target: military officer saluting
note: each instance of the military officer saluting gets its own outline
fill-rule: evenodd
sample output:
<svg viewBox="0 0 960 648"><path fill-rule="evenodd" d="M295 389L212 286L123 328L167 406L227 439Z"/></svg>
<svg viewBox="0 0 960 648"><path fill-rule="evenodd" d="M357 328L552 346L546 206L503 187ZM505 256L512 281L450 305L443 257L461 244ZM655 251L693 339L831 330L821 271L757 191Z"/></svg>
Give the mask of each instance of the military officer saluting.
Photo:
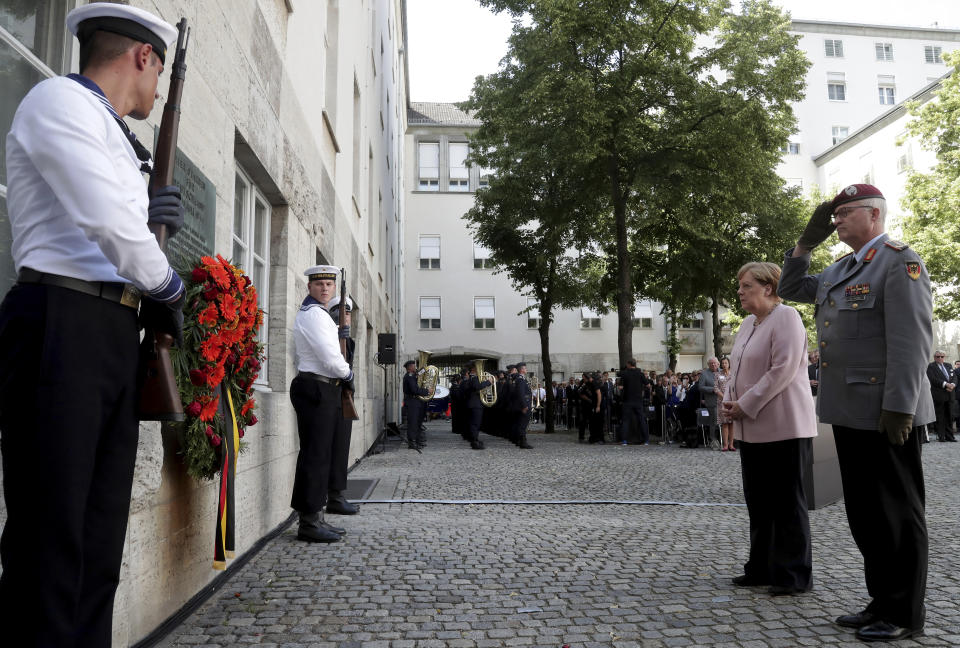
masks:
<svg viewBox="0 0 960 648"><path fill-rule="evenodd" d="M70 11L65 24L80 41L80 73L44 80L31 89L19 106L6 139L7 202L13 239L11 252L19 279L0 305L0 428L7 518L0 550L0 638L8 646L111 646L114 593L118 583L129 508L139 431L135 407L139 316L154 329L181 338L183 287L148 228L148 221L166 224L171 235L183 224L183 211L177 187L166 187L149 196L142 171L149 171L149 154L130 132L122 118L146 119L152 109L167 49L178 36L173 26L146 11L118 4L94 3Z"/></svg>
<svg viewBox="0 0 960 648"><path fill-rule="evenodd" d="M295 318L293 333L298 374L291 383L290 396L296 414L300 448L298 456L291 505L299 514L298 538L310 542L337 542L345 531L341 528L332 526L324 521L323 511L327 501L335 436L342 418L341 389L353 390L353 373L339 348L337 326L325 307L336 294L339 268L320 264L306 270L308 292Z"/></svg>
<svg viewBox="0 0 960 648"><path fill-rule="evenodd" d="M935 419L925 365L932 348L932 299L929 277L920 257L904 243L892 240L885 233L886 201L873 185L857 184L846 187L832 200L818 206L794 249L787 253L777 293L783 298L816 304L820 373L817 409L820 420L833 425L848 520L854 538L863 555L866 585L872 600L862 612L838 617L838 625L857 629L857 638L867 641L893 641L920 633L924 623L928 548L920 442L921 428ZM853 250L817 275L808 275L810 252L834 231Z"/></svg>

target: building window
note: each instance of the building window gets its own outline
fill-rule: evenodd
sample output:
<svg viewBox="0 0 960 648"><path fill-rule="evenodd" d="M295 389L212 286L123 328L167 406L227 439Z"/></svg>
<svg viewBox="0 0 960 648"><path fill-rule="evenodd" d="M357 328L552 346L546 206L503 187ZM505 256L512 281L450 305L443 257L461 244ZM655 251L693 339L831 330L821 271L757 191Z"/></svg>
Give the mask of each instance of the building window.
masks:
<svg viewBox="0 0 960 648"><path fill-rule="evenodd" d="M420 329L441 329L441 301L440 297L420 297L419 303Z"/></svg>
<svg viewBox="0 0 960 648"><path fill-rule="evenodd" d="M893 47L892 43L879 43L875 43L876 61L893 61Z"/></svg>
<svg viewBox="0 0 960 648"><path fill-rule="evenodd" d="M828 98L832 101L845 101L845 90L846 90L844 73L828 73Z"/></svg>
<svg viewBox="0 0 960 648"><path fill-rule="evenodd" d="M266 198L243 170L237 167L235 179L234 220L232 235L232 262L250 276L258 296L258 305L264 312L264 322L268 322L269 294L269 233L271 208ZM268 326L261 326L259 330L259 340L266 346Z"/></svg>
<svg viewBox="0 0 960 648"><path fill-rule="evenodd" d="M528 297L527 300L527 329L538 329L540 325L540 317L537 299Z"/></svg>
<svg viewBox="0 0 960 648"><path fill-rule="evenodd" d="M485 188L489 186L490 175L492 175L491 170L483 167L480 167L478 171L478 188Z"/></svg>
<svg viewBox="0 0 960 648"><path fill-rule="evenodd" d="M493 297L476 297L474 300L474 329L491 329L495 328L495 301Z"/></svg>
<svg viewBox="0 0 960 648"><path fill-rule="evenodd" d="M466 161L468 153L468 144L464 142L452 142L448 144L449 162L449 191L465 192L469 190L469 168Z"/></svg>
<svg viewBox="0 0 960 648"><path fill-rule="evenodd" d="M703 313L696 313L692 318L680 321L679 324L680 328L684 329L703 330Z"/></svg>
<svg viewBox="0 0 960 648"><path fill-rule="evenodd" d="M494 265L490 258L490 251L486 248L478 243L474 242L474 269L490 269L494 268Z"/></svg>
<svg viewBox="0 0 960 648"><path fill-rule="evenodd" d="M782 153L793 155L799 155L800 151L799 143L789 142L783 145L782 145L780 149Z"/></svg>
<svg viewBox="0 0 960 648"><path fill-rule="evenodd" d="M420 269L440 269L440 237L433 235L421 235L419 241L419 265Z"/></svg>
<svg viewBox="0 0 960 648"><path fill-rule="evenodd" d="M891 76L882 76L878 76L878 87L879 103L882 105L895 105L895 79Z"/></svg>
<svg viewBox="0 0 960 648"><path fill-rule="evenodd" d="M601 329L601 318L599 314L591 308L583 307L581 310L580 329Z"/></svg>
<svg viewBox="0 0 960 648"><path fill-rule="evenodd" d="M632 322L633 328L652 329L653 315L652 305L648 300L635 304Z"/></svg>
<svg viewBox="0 0 960 648"><path fill-rule="evenodd" d="M843 47L842 40L826 39L824 40L825 52L825 56L833 58L839 58L843 57Z"/></svg>
<svg viewBox="0 0 960 648"><path fill-rule="evenodd" d="M420 142L418 145L418 153L419 175L418 190L423 191L439 191L439 142Z"/></svg>
<svg viewBox="0 0 960 648"><path fill-rule="evenodd" d="M939 46L924 46L924 59L925 63L938 64L943 64L942 56L942 48Z"/></svg>
<svg viewBox="0 0 960 648"><path fill-rule="evenodd" d="M848 137L848 127L842 126L832 126L832 144L837 145Z"/></svg>

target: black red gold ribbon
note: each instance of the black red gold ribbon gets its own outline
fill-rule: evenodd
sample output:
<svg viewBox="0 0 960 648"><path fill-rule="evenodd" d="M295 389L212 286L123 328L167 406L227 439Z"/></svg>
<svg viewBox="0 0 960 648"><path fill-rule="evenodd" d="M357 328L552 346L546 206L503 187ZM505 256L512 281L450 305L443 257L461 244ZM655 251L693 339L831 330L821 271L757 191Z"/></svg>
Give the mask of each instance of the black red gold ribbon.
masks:
<svg viewBox="0 0 960 648"><path fill-rule="evenodd" d="M225 381L221 385L221 404L226 406L222 408L221 425L222 436L220 481L218 511L216 527L213 568L217 570L225 570L227 559L235 558L235 478L239 440L239 431L235 412L229 388Z"/></svg>

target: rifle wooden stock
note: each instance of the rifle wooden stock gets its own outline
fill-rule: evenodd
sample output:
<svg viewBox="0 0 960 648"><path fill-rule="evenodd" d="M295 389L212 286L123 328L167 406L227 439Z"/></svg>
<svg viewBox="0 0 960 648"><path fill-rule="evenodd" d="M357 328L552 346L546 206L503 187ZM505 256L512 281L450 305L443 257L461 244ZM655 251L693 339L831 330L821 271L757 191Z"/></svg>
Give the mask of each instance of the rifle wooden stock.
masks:
<svg viewBox="0 0 960 648"><path fill-rule="evenodd" d="M352 391L342 388L341 391L341 401L343 418L347 420L359 420L359 416L356 409ZM345 269L341 268L342 276L340 296L340 316L338 322L339 330L343 330L345 326L347 307ZM338 337L341 353L344 359L349 362L347 343L346 338Z"/></svg>
<svg viewBox="0 0 960 648"><path fill-rule="evenodd" d="M173 337L147 328L139 350L138 377L139 400L137 412L139 420L184 421L185 417L170 356L170 349L173 344ZM185 55L189 33L186 19L182 18L177 26L179 33L167 100L165 104L154 154L154 168L149 184L151 191L173 184L174 164L177 144L180 115L180 104L186 72ZM149 225L156 238L161 249L166 252L168 234L166 225Z"/></svg>

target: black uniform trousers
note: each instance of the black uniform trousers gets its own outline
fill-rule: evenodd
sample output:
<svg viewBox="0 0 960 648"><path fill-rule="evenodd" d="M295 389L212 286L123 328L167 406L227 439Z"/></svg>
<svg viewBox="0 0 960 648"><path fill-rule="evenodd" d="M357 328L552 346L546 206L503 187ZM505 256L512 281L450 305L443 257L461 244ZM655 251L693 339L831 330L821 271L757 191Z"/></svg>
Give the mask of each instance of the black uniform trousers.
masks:
<svg viewBox="0 0 960 648"><path fill-rule="evenodd" d="M643 407L643 403L638 401L632 402L624 402L622 405L622 417L620 431L620 440L630 442L634 440L633 435L634 424L639 427L640 434L639 443L649 443L649 434L648 423L645 417Z"/></svg>
<svg viewBox="0 0 960 648"><path fill-rule="evenodd" d="M750 548L748 561L744 566L744 574L759 582L807 591L812 585L812 554L807 502L802 475L812 456L812 441L809 437L762 443L741 442L741 463L744 497L748 508L750 532Z"/></svg>
<svg viewBox="0 0 960 648"><path fill-rule="evenodd" d="M952 429L953 425L952 405L954 401L952 393L948 395L951 396L946 400L938 402L934 399L934 406L936 417L936 432L938 440L944 440L954 437Z"/></svg>
<svg viewBox="0 0 960 648"><path fill-rule="evenodd" d="M519 444L525 441L528 427L531 419L531 412L529 408L526 413L520 411L512 413L511 439L514 443Z"/></svg>
<svg viewBox="0 0 960 648"><path fill-rule="evenodd" d="M415 397L409 397L404 400L404 406L406 410L407 422L407 439L409 444L418 444L425 441L425 433L421 431L421 427L424 417L426 409L426 403Z"/></svg>
<svg viewBox="0 0 960 648"><path fill-rule="evenodd" d="M469 435L468 440L472 443L479 442L479 437L480 427L482 420L484 407L471 407L467 408L467 415L469 418Z"/></svg>
<svg viewBox="0 0 960 648"><path fill-rule="evenodd" d="M835 425L833 429L841 473L845 507L852 535L863 556L866 586L872 599L866 609L883 620L901 627L921 628L926 614L924 603L928 562L928 538L925 517L925 496L920 441L921 428L915 427L904 446L893 446L885 435L873 430L861 430Z"/></svg>
<svg viewBox="0 0 960 648"><path fill-rule="evenodd" d="M296 414L300 449L298 454L291 507L299 512L308 514L321 511L326 503L334 444L338 423L338 419L342 419L341 396L341 386L297 376L293 379L290 389L290 397Z"/></svg>
<svg viewBox="0 0 960 648"><path fill-rule="evenodd" d="M19 284L9 291L0 309L0 422L4 491L8 515L0 544L3 571L0 577L0 636L3 644L22 648L45 647L108 648L111 644L114 594L118 585L138 440L138 423L135 412L137 352L139 340L136 310L65 288Z"/></svg>
<svg viewBox="0 0 960 648"><path fill-rule="evenodd" d="M336 492L341 493L346 490L349 455L353 420L341 417L338 419L332 447L328 492Z"/></svg>

